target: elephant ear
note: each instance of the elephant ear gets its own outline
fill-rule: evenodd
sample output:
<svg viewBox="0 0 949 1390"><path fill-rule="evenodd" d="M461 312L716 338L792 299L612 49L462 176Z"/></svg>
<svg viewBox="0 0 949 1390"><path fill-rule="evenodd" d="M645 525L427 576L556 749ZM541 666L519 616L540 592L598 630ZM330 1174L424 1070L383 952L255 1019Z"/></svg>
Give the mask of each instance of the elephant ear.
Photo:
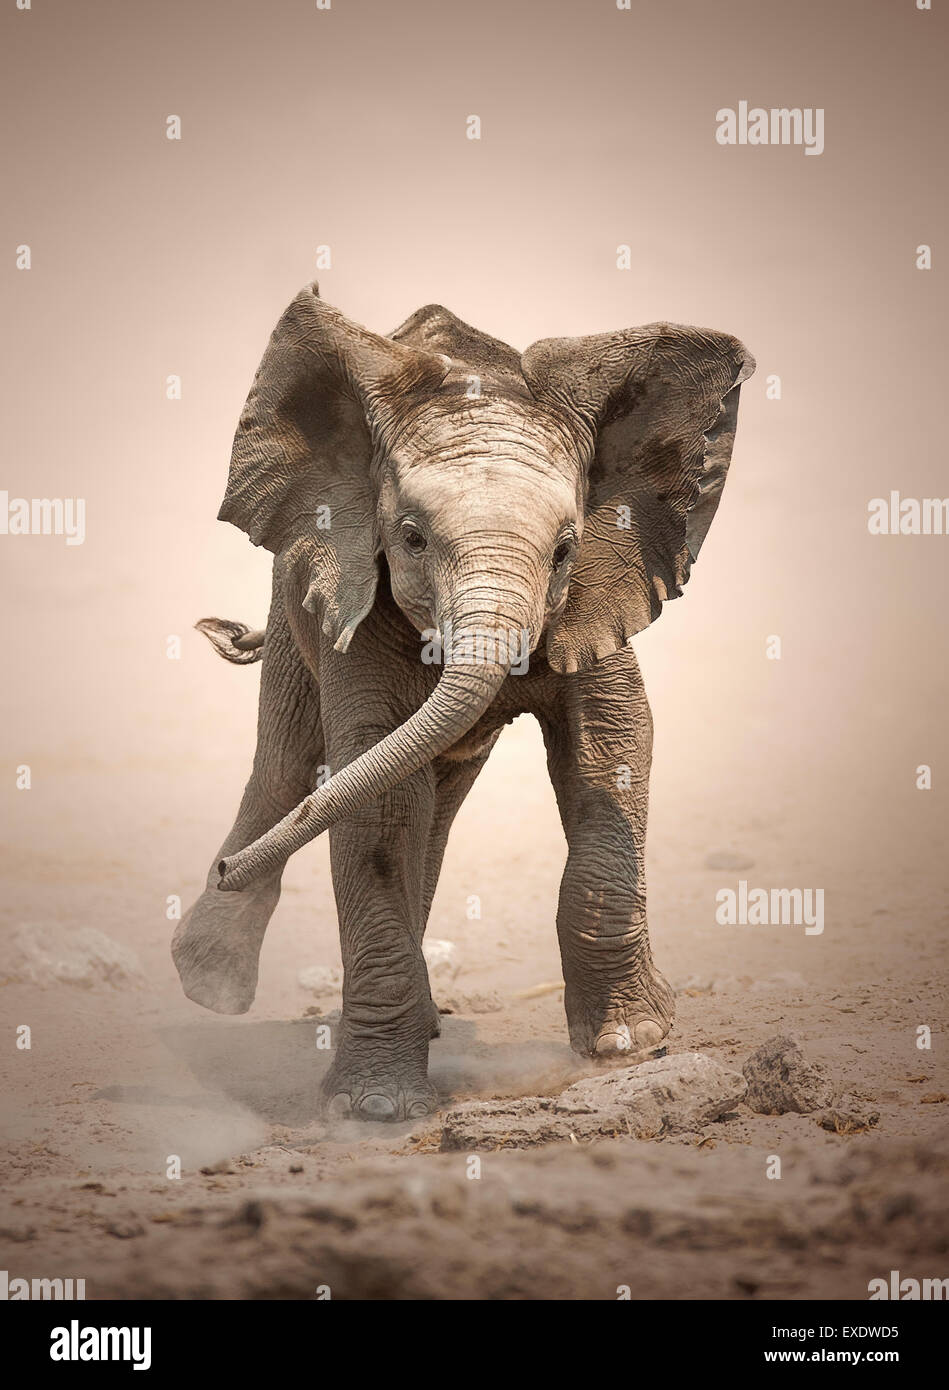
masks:
<svg viewBox="0 0 949 1390"><path fill-rule="evenodd" d="M253 542L306 567L308 581L304 607L317 614L338 650L345 652L358 625L373 604L378 576L375 491L370 477L374 431L383 427L396 398L438 387L449 369L445 358L392 342L355 324L320 299L315 283L300 292L278 322L256 375L235 434L226 493L218 517L243 529Z"/></svg>
<svg viewBox="0 0 949 1390"><path fill-rule="evenodd" d="M583 535L564 612L547 635L549 665L561 673L579 670L617 650L658 616L665 600L679 596L718 506L734 442L740 384L754 372L754 360L738 340L725 334L670 324L656 324L619 333L537 342L522 356L524 375L535 397L572 422L590 459Z"/></svg>

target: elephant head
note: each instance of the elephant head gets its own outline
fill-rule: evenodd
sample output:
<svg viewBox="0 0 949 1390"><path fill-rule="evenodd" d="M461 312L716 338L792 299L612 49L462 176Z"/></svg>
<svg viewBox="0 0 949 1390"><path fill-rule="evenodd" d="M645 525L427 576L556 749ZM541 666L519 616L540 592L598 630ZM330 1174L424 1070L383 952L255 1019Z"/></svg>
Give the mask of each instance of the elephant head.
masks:
<svg viewBox="0 0 949 1390"><path fill-rule="evenodd" d="M373 604L383 556L394 600L417 630L450 634L449 657L431 697L405 723L339 772L264 837L220 865L222 889L239 889L335 822L366 804L452 746L485 713L523 648L539 651L554 670L568 676L611 654L657 617L665 600L679 595L717 507L734 441L740 384L755 368L742 344L726 334L662 323L615 333L537 342L522 355L435 305L418 311L388 339L357 326L321 300L315 284L299 293L276 327L240 419L221 516L307 575L305 603L342 653Z"/></svg>

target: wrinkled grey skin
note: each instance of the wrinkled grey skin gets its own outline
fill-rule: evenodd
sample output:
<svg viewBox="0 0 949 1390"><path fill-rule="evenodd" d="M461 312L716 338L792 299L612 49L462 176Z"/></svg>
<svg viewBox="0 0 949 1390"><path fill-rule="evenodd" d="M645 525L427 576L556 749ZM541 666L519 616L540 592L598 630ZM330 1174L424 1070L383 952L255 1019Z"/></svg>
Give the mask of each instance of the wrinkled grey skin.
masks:
<svg viewBox="0 0 949 1390"><path fill-rule="evenodd" d="M362 329L322 302L314 285L297 295L272 336L238 427L222 515L275 555L272 603L265 634L212 618L199 624L224 656L241 664L262 656L257 750L237 819L209 871L206 889L178 927L172 950L187 996L218 1013L244 1013L254 999L259 951L288 855L328 828L344 968L343 1012L323 1099L331 1109L371 1119L415 1118L437 1105L427 1074L428 1045L439 1030L421 945L451 823L505 724L526 711L539 719L569 850L557 914L570 1042L583 1055L630 1058L658 1046L673 1022L673 995L652 961L647 932L643 867L652 725L639 668L628 640L681 591L718 502L733 444L740 384L755 368L743 345L725 334L661 324L617 333L536 343L523 356L434 305L419 311L388 339ZM460 639L486 633L529 633L527 671L512 675L515 644L468 646L448 665L425 663L422 634L434 628Z"/></svg>

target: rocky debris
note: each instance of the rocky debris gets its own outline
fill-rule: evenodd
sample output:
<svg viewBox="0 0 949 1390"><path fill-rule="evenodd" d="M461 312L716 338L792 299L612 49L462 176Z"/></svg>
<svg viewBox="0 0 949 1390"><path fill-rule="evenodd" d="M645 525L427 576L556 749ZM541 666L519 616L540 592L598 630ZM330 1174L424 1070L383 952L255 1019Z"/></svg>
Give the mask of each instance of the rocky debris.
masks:
<svg viewBox="0 0 949 1390"><path fill-rule="evenodd" d="M462 992L456 991L438 999L438 1010L440 1014L474 1015L498 1012L505 1006L496 991L483 991Z"/></svg>
<svg viewBox="0 0 949 1390"><path fill-rule="evenodd" d="M790 1113L808 1114L815 1111L834 1110L839 1099L838 1089L827 1075L823 1065L806 1061L795 1036L780 1035L767 1040L748 1058L743 1067L743 1073L748 1085L745 1104L757 1113L771 1115Z"/></svg>
<svg viewBox="0 0 949 1390"><path fill-rule="evenodd" d="M97 1275L87 1291L100 1299L314 1298L328 1286L333 1300L615 1300L624 1285L635 1299L733 1298L741 1279L753 1284L757 1297L866 1300L869 1280L891 1269L937 1272L949 1250L949 1209L943 1200L949 1169L948 1145L875 1139L865 1145L822 1149L787 1166L781 1183L768 1182L760 1153L630 1141L482 1156L477 1181L463 1152L389 1158L355 1163L309 1187L259 1186L193 1198L174 1221L148 1222L145 1237L111 1241L97 1233L72 1237L77 1259Z"/></svg>
<svg viewBox="0 0 949 1390"><path fill-rule="evenodd" d="M873 1112L867 1115L848 1110L834 1108L818 1111L812 1118L824 1129L835 1134L847 1134L867 1132L878 1124L880 1117L879 1112Z"/></svg>
<svg viewBox="0 0 949 1390"><path fill-rule="evenodd" d="M340 994L342 990L342 971L339 967L311 966L300 971L298 975L298 982L300 986L317 997L323 997L334 994Z"/></svg>
<svg viewBox="0 0 949 1390"><path fill-rule="evenodd" d="M136 953L93 928L85 927L76 929L53 925L21 924L13 935L9 959L0 972L9 980L43 986L59 983L91 988L99 984L107 984L115 988L138 987L145 982L144 970Z"/></svg>
<svg viewBox="0 0 949 1390"><path fill-rule="evenodd" d="M754 859L742 852L724 850L720 851L713 851L707 854L704 861L704 868L709 869L730 872L736 872L752 868L755 864Z"/></svg>
<svg viewBox="0 0 949 1390"><path fill-rule="evenodd" d="M735 1108L745 1095L745 1078L701 1053L680 1053L574 1082L558 1096L472 1102L449 1111L443 1118L441 1148L474 1150L528 1147L556 1141L586 1141L606 1137L653 1138L663 1134L697 1131Z"/></svg>

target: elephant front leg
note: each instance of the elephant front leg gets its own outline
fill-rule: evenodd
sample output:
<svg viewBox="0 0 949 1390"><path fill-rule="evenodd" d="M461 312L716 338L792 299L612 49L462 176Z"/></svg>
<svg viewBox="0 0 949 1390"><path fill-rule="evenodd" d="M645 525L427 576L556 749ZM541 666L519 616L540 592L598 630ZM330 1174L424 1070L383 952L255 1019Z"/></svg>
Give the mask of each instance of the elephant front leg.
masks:
<svg viewBox="0 0 949 1390"><path fill-rule="evenodd" d="M330 1115L351 1114L361 1119L396 1121L421 1117L436 1109L437 1095L427 1076L429 1043L439 1030L422 949L423 870L434 805L434 777L430 767L384 795L377 803L330 829L331 860L340 927L344 977L343 1007L333 1062L322 1089L324 1103Z"/></svg>
<svg viewBox="0 0 949 1390"><path fill-rule="evenodd" d="M581 1055L632 1060L655 1049L670 1030L674 1016L674 993L653 963L647 928L644 860L652 734L650 711L634 654L626 648L562 685L559 708L543 721L549 765L568 844L568 859L561 885L557 922L565 984L565 1002L571 1045Z"/></svg>
<svg viewBox="0 0 949 1390"><path fill-rule="evenodd" d="M207 878L205 890L184 915L172 940L172 955L186 996L204 1007L223 1014L239 1014L248 1011L256 994L259 955L266 929L280 896L280 873L274 874L240 892L224 893L218 889L217 861L251 843L274 824L296 803L291 801L283 812L272 813L253 776L247 786L235 825L216 855Z"/></svg>
<svg viewBox="0 0 949 1390"><path fill-rule="evenodd" d="M608 793L599 798L593 795L584 804L581 824L573 824L567 865L561 885L557 923L565 985L565 1003L571 1046L582 1055L630 1060L657 1047L670 1029L674 1016L674 999L670 987L653 963L647 928L641 860L629 841L629 820L625 809Z"/></svg>
<svg viewBox="0 0 949 1390"><path fill-rule="evenodd" d="M317 783L323 761L323 744L317 687L287 631L281 607L275 604L269 618L261 681L257 747L253 767L234 826L212 861L204 891L182 919L172 941L172 954L186 995L195 1002L222 1014L242 1014L250 1008L256 992L259 954L266 929L279 898L281 875L279 871L237 893L218 890L218 860L252 843L285 816Z"/></svg>

